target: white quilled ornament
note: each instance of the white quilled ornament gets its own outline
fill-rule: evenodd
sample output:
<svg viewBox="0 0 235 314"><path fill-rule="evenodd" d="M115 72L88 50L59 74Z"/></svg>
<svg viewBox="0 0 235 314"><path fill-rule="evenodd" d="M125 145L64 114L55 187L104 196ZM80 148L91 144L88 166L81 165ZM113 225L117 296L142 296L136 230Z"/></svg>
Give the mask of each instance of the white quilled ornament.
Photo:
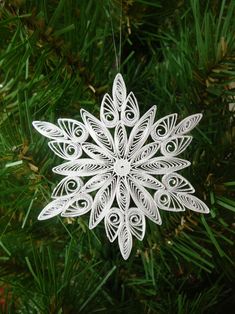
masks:
<svg viewBox="0 0 235 314"><path fill-rule="evenodd" d="M64 217L76 217L90 212L89 228L93 229L103 220L108 239L112 242L118 237L119 248L124 259L128 258L132 248L133 236L140 240L144 239L147 217L160 226L162 222L159 210L164 210L178 212L187 209L201 213L208 213L209 210L205 203L193 195L194 188L178 171L189 166L190 162L178 157L190 144L192 137L186 134L196 126L202 117L200 113L189 116L177 124L177 114L170 114L160 119L155 122L156 106L151 107L141 118L137 101L132 91L127 95L126 87L121 74L117 74L113 83L112 96L105 94L101 103L100 120L85 110L81 110L82 123L72 119L58 119L58 126L48 122L34 121L33 126L43 135L51 139L48 146L58 156L66 160L66 162L53 168L53 172L64 176L52 193L53 201L46 206L38 216L39 220L49 219L59 214Z"/></svg>

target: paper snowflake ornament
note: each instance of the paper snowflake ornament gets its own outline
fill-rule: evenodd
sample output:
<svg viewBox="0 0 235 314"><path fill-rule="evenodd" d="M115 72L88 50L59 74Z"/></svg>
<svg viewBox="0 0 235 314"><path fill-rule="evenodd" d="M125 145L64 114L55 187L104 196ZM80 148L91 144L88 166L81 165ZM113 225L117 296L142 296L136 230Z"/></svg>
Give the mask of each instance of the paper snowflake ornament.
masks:
<svg viewBox="0 0 235 314"><path fill-rule="evenodd" d="M58 126L48 122L34 121L33 126L43 135L51 139L48 144L53 153L68 161L53 168L54 172L64 177L55 188L52 193L53 201L46 206L38 216L39 220L49 219L59 214L64 217L76 217L90 212L89 228L93 229L104 219L105 230L108 238L112 243L118 237L119 248L124 259L129 257L132 247L133 236L140 240L144 239L147 217L160 226L162 222L159 210L178 212L187 209L202 213L208 213L209 209L202 201L193 195L195 191L193 187L178 171L189 166L191 162L177 157L190 145L192 137L186 134L196 126L202 117L200 113L189 116L177 124L177 113L171 114L160 119L155 122L156 106L151 107L141 118L137 101L132 91L127 95L126 87L121 74L117 74L114 80L112 91L112 96L105 94L101 103L100 120L85 110L81 110L82 123L72 119L58 119Z"/></svg>

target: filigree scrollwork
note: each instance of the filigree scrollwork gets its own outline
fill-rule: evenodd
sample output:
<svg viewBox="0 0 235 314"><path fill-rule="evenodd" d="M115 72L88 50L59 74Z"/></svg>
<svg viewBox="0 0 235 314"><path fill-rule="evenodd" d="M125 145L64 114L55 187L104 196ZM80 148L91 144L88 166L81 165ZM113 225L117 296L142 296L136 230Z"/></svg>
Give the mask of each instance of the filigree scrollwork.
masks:
<svg viewBox="0 0 235 314"><path fill-rule="evenodd" d="M126 86L121 74L117 74L114 80L112 91L112 96L105 94L101 103L100 120L82 108L81 113L82 122L71 119L58 119L58 126L48 122L34 121L33 124L37 131L50 139L49 146L54 153L67 162L53 168L54 172L64 177L54 189L52 195L53 201L46 206L38 216L39 220L48 219L60 214L65 217L78 217L90 211L89 229L95 228L103 219L107 237L112 242L117 238L121 254L125 260L129 257L133 242L133 236L140 240L144 238L146 227L146 217L158 225L162 223L160 210L175 211L183 211L187 209L201 213L208 213L209 210L205 203L192 194L195 192L191 184L181 175L175 172L190 166L190 162L178 157L191 143L192 137L188 134L200 121L202 114L194 114L186 118L177 124L177 114L174 113L155 121L156 106L151 107L141 118L137 100L132 92L127 94Z"/></svg>

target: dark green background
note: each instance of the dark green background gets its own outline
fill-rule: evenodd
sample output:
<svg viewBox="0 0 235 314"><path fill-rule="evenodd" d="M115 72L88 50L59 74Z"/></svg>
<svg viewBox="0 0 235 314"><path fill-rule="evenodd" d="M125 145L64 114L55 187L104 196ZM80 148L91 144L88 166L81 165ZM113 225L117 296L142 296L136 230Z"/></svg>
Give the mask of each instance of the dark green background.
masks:
<svg viewBox="0 0 235 314"><path fill-rule="evenodd" d="M234 286L235 270L234 265L235 199L234 124L232 108L235 100L235 1L125 0L121 1L103 0L62 0L58 1L34 0L0 1L0 203L0 311L7 313L157 313L166 314L233 313L235 295ZM111 24L113 24L114 39L118 50L120 42L120 24L122 33L121 46L121 70L128 88L136 94L142 114L153 105L157 105L157 118L176 111L181 119L193 113L202 112L203 116L199 126L192 133L195 139L183 156L193 164L183 172L196 189L196 196L204 200L211 210L211 214L204 216L188 211L181 213L161 212L163 223L160 227L148 221L146 235L142 243L136 240L130 257L126 262L121 258L117 243L109 244L102 224L90 232L88 228L88 215L75 219L56 218L42 222L37 221L37 217L42 208L50 201L50 194L59 179L50 169L60 161L48 148L47 140L32 129L32 120L44 120L54 122L60 117L80 119L80 108L84 108L98 117L103 93L111 91L113 79L117 73Z"/></svg>

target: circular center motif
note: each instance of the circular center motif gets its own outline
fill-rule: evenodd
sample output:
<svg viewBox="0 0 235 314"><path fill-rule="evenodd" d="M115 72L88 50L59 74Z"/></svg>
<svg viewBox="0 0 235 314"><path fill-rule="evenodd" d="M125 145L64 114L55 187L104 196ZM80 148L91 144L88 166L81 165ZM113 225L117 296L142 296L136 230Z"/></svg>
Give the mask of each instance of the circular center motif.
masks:
<svg viewBox="0 0 235 314"><path fill-rule="evenodd" d="M114 164L114 171L115 171L117 175L124 176L126 176L130 171L130 162L128 160L124 159L117 159L115 163Z"/></svg>

